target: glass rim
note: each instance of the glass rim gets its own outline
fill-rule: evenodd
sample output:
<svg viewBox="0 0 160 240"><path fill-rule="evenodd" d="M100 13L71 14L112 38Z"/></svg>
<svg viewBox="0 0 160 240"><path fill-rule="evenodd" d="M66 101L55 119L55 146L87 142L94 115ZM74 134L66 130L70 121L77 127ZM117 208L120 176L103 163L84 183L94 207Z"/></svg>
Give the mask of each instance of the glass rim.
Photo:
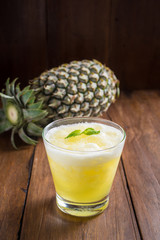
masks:
<svg viewBox="0 0 160 240"><path fill-rule="evenodd" d="M124 141L125 141L126 137L126 133L124 129L118 124L110 120L104 119L105 118L91 117L67 117L69 118L58 119L46 125L43 129L42 133L42 137L47 143L48 144L52 147L53 147L58 150L64 151L72 153L97 153L101 152L108 151L112 150L116 148ZM95 121L101 121L107 123L105 124L109 123L115 125L111 127L113 127L115 126L119 128L123 134L123 136L121 140L115 145L111 147L106 148L98 150L89 150L85 151L71 150L57 146L48 141L45 136L44 133L47 128L53 124L60 123L65 121L69 121L70 120L86 120L87 123L87 120L93 120L93 124L95 119Z"/></svg>

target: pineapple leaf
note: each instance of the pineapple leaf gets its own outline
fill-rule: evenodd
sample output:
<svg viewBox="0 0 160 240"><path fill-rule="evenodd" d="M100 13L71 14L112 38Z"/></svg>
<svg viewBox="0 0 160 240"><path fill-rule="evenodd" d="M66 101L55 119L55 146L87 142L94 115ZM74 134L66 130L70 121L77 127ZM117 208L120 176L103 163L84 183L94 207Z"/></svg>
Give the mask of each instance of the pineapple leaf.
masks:
<svg viewBox="0 0 160 240"><path fill-rule="evenodd" d="M18 96L19 98L23 96L26 92L26 91L30 90L30 86L25 87L22 91L21 90L18 94Z"/></svg>
<svg viewBox="0 0 160 240"><path fill-rule="evenodd" d="M27 127L26 129L27 133L28 133L33 136L37 136L38 137L42 135L42 131L43 129L39 126L32 122L30 122Z"/></svg>
<svg viewBox="0 0 160 240"><path fill-rule="evenodd" d="M3 109L0 109L0 134L6 131L7 131L13 127L11 123L7 120L5 115Z"/></svg>
<svg viewBox="0 0 160 240"><path fill-rule="evenodd" d="M15 87L15 82L16 82L18 78L16 78L11 82L10 87L10 91L13 96L16 97L16 95L15 92L16 94Z"/></svg>
<svg viewBox="0 0 160 240"><path fill-rule="evenodd" d="M15 100L18 104L22 105L21 99L19 97L18 93L21 92L19 85L21 84L19 84L15 85L15 81L16 82L18 78L16 78L11 82L10 87L10 91L12 96L14 96Z"/></svg>
<svg viewBox="0 0 160 240"><path fill-rule="evenodd" d="M10 125L12 124L6 119L4 121L0 122L0 134L11 129L13 126L14 125Z"/></svg>
<svg viewBox="0 0 160 240"><path fill-rule="evenodd" d="M19 99L22 104L21 98L21 95L24 94L25 90L24 92L24 88L21 92L19 85L17 89L16 88L17 94L16 95L17 99ZM29 90L28 88L26 91Z"/></svg>
<svg viewBox="0 0 160 240"><path fill-rule="evenodd" d="M10 96L3 93L0 93L0 95L2 98L9 99L14 99L14 96Z"/></svg>
<svg viewBox="0 0 160 240"><path fill-rule="evenodd" d="M44 118L48 113L46 110L34 109L27 109L29 110L23 109L23 111L24 119L28 121L38 121Z"/></svg>
<svg viewBox="0 0 160 240"><path fill-rule="evenodd" d="M1 98L3 107L5 113L6 115L6 107L8 102L15 102L15 100L13 96L10 96L3 93L0 93Z"/></svg>
<svg viewBox="0 0 160 240"><path fill-rule="evenodd" d="M37 141L28 136L27 135L24 130L22 126L18 132L19 137L26 143L29 144L33 144L33 145L37 144Z"/></svg>
<svg viewBox="0 0 160 240"><path fill-rule="evenodd" d="M16 127L12 129L11 136L11 141L12 145L16 150L17 148L17 147L14 140L14 136L17 131L17 128Z"/></svg>
<svg viewBox="0 0 160 240"><path fill-rule="evenodd" d="M29 109L40 109L42 107L43 101L40 101L29 105L28 106Z"/></svg>
<svg viewBox="0 0 160 240"><path fill-rule="evenodd" d="M16 98L18 102L20 105L21 106L23 106L22 102L20 98L21 89L20 88L20 84L19 82L16 86L16 91L15 89L16 93Z"/></svg>
<svg viewBox="0 0 160 240"><path fill-rule="evenodd" d="M21 92L21 94L23 94L27 91L30 90L30 86L29 85L25 87Z"/></svg>
<svg viewBox="0 0 160 240"><path fill-rule="evenodd" d="M16 86L16 93L17 93L21 91L20 88L20 84L19 82Z"/></svg>
<svg viewBox="0 0 160 240"><path fill-rule="evenodd" d="M7 78L7 80L5 84L6 86L6 94L10 96L11 95L9 82L10 80L10 78Z"/></svg>
<svg viewBox="0 0 160 240"><path fill-rule="evenodd" d="M28 105L33 104L36 98L35 96L31 96L31 97L28 101Z"/></svg>
<svg viewBox="0 0 160 240"><path fill-rule="evenodd" d="M33 90L28 90L24 93L23 94L21 97L23 103L26 107L26 105L31 97L33 93Z"/></svg>

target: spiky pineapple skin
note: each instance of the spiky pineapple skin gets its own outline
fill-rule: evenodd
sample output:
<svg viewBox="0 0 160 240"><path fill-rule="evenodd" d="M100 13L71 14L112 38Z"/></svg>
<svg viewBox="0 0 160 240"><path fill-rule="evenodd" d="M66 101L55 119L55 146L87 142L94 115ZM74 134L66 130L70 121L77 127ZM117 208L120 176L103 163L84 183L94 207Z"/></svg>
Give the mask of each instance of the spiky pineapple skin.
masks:
<svg viewBox="0 0 160 240"><path fill-rule="evenodd" d="M103 65L96 60L85 60L81 61L73 61L68 64L62 64L57 68L53 68L49 70L44 72L37 78L33 79L30 83L32 89L34 89L37 100L43 100L43 106L49 113L47 117L43 122L46 123L54 120L59 118L79 116L80 117L98 116L108 109L111 103L115 101L116 98L119 93L119 82L116 77L112 70Z"/></svg>
<svg viewBox="0 0 160 240"><path fill-rule="evenodd" d="M7 79L6 84L6 88L1 91L0 93L3 109L0 109L0 133L11 130L11 141L14 148L17 148L14 139L14 135L18 134L23 141L28 144L36 144L37 142L36 138L41 136L43 127L48 123L59 118L79 116L80 117L98 116L103 112L107 110L111 103L114 102L119 93L119 82L113 72L113 71L108 68L97 61L84 60L82 61L73 61L68 64L63 64L57 68L53 68L48 71L43 72L39 77L32 80L28 86L21 90L20 87L20 83L16 84L17 79L14 79L10 84L10 79Z"/></svg>

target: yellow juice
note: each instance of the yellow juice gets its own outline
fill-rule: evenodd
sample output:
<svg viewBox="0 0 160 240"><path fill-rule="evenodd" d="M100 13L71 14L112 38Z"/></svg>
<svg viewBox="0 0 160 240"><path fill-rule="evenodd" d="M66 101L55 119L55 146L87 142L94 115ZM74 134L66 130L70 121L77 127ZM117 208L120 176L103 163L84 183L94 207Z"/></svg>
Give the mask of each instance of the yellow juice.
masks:
<svg viewBox="0 0 160 240"><path fill-rule="evenodd" d="M122 148L112 149L123 138L122 134L119 130L112 127L97 123L79 123L75 124L62 126L49 130L47 137L46 137L53 147L47 146L46 147L49 163L53 178L56 190L59 196L69 201L79 203L87 203L99 201L104 198L109 194L112 184L117 168ZM94 135L84 135L76 136L65 139L66 136L73 131L79 129L82 131L90 126L101 133Z"/></svg>
<svg viewBox="0 0 160 240"><path fill-rule="evenodd" d="M82 166L76 167L78 166L65 166L58 163L52 158L48 157L51 170L56 190L57 193L62 197L70 201L77 202L85 203L90 202L94 202L98 201L102 199L109 194L111 187L115 174L117 167L119 159L113 159L105 163L98 164L99 159L91 161L90 164Z"/></svg>

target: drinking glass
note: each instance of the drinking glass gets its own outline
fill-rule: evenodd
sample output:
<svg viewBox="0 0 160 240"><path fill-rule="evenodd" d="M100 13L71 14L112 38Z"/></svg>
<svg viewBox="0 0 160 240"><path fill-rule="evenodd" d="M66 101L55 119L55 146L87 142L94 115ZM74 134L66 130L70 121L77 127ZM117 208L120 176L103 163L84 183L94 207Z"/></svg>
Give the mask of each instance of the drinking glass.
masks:
<svg viewBox="0 0 160 240"><path fill-rule="evenodd" d="M56 191L56 202L59 209L66 213L76 216L91 216L96 215L102 212L107 208L109 201L109 194L116 172L120 157L122 152L126 137L125 131L117 124L111 121L99 118L91 117L74 117L72 118L67 118L55 121L47 125L44 129L42 134L45 147L47 154L50 167ZM46 137L47 132L54 128L66 125L76 124L74 123L99 123L117 129L122 134L122 138L120 140L116 145L100 150L89 150L81 151L64 149L51 143Z"/></svg>

